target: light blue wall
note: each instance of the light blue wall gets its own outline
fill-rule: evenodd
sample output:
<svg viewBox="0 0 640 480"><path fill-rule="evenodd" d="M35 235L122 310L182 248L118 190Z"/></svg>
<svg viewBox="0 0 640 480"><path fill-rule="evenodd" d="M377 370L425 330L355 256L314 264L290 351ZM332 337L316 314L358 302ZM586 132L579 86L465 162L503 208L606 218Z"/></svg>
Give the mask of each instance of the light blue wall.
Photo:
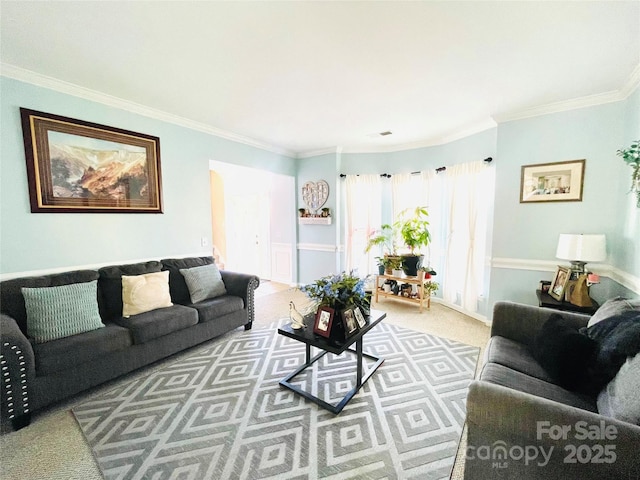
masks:
<svg viewBox="0 0 640 480"><path fill-rule="evenodd" d="M620 248L613 252L612 262L614 266L635 274L636 277L640 277L640 208L636 207L635 194L628 193L619 197L618 215L620 236L619 243ZM625 103L624 121L625 131L618 149L628 149L632 142L640 140L640 87ZM622 192L628 192L631 184L631 167L627 166L621 157L616 156L615 161L621 169L622 187Z"/></svg>
<svg viewBox="0 0 640 480"><path fill-rule="evenodd" d="M628 265L620 263L620 258L632 256L637 244L632 248L623 238L623 216L620 207L628 189L624 181L623 164L615 154L623 139L623 133L628 126L626 112L630 101L624 101L514 121L498 125L497 143L496 185L493 251L493 260L502 258L553 261L559 233L606 233L609 262L637 276L639 272ZM521 165L562 161L586 158L583 198L582 202L554 202L543 204L519 204ZM553 273L493 268L491 276L490 305L500 300L512 300L536 304L535 289L539 279L551 280ZM602 285L591 289L595 300L603 300L612 292L633 293L606 279ZM635 217L637 222L637 212L626 212L631 217Z"/></svg>
<svg viewBox="0 0 640 480"><path fill-rule="evenodd" d="M0 270L2 274L106 263L198 253L210 254L210 247L201 247L201 237L207 238L210 245L212 236L210 204L209 160L214 159L295 176L296 169L295 160L290 158L211 135L4 77L0 77L1 162L0 167ZM153 135L160 137L164 214L31 214L30 210L19 106Z"/></svg>
<svg viewBox="0 0 640 480"><path fill-rule="evenodd" d="M302 198L302 186L309 181L316 182L324 179L329 185L329 196L325 206L331 209L332 218L332 225L316 225L298 224L298 244L312 244L332 251L327 251L303 249L298 249L298 281L304 284L326 275L341 271L337 249L339 244L340 220L339 210L340 198L338 187L338 178L339 154L327 154L297 160L297 208L307 208Z"/></svg>

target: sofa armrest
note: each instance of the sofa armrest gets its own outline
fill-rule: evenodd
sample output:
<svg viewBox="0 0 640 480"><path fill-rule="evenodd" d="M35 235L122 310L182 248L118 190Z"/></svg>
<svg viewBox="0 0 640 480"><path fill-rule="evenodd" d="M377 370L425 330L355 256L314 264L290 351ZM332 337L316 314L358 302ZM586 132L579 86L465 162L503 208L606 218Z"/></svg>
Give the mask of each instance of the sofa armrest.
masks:
<svg viewBox="0 0 640 480"><path fill-rule="evenodd" d="M29 398L32 380L35 376L35 355L31 344L22 332L13 318L4 314L0 314L0 365L1 381L0 392L1 396L0 413L3 418L11 419L16 427L27 425L30 414Z"/></svg>
<svg viewBox="0 0 640 480"><path fill-rule="evenodd" d="M259 287L260 281L258 276L236 272L221 270L220 272L228 294L240 297L244 300L246 309L248 310L248 321L249 329L255 317L255 305L254 292Z"/></svg>
<svg viewBox="0 0 640 480"><path fill-rule="evenodd" d="M465 479L508 478L569 478L592 479L617 478L621 479L640 478L640 458L637 451L640 440L640 427L591 412L483 381L474 381L470 384L467 399L467 453L465 465Z"/></svg>
<svg viewBox="0 0 640 480"><path fill-rule="evenodd" d="M560 314L564 318L569 320L575 323L576 327L581 327L586 326L590 317L588 315L545 308L505 301L501 301L494 304L491 332L491 336L501 336L523 344L531 346L536 335L547 320L553 314Z"/></svg>

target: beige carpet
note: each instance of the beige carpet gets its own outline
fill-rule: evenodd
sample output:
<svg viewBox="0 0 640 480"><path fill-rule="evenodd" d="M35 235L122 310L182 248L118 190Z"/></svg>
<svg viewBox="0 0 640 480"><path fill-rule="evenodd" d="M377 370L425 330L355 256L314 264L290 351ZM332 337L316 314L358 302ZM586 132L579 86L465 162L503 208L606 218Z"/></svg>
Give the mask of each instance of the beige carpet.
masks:
<svg viewBox="0 0 640 480"><path fill-rule="evenodd" d="M98 393L110 390L117 384L148 374L154 368L178 361L194 351L187 351L109 383L35 414L31 425L17 432L4 431L0 439L0 479L8 480L102 480L102 476L70 410L75 405ZM387 312L386 321L411 329L459 341L474 346L484 347L489 336L489 329L481 323L434 302L429 310L419 314L417 306L390 300L382 300L374 307ZM273 284L264 289L276 292L266 295L258 295L256 299L256 324L267 324L277 319L288 315L288 301L293 300L298 308L303 309L308 303L306 297L298 291ZM454 470L453 479L462 478L462 447ZM243 329L238 329L215 341L224 341L225 337L243 334Z"/></svg>

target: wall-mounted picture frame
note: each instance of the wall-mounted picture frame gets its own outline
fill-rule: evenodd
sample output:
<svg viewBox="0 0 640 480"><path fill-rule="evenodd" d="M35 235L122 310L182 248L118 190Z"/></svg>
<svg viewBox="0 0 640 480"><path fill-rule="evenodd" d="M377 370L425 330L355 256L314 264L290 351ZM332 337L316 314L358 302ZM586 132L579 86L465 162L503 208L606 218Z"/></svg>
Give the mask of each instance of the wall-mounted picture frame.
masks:
<svg viewBox="0 0 640 480"><path fill-rule="evenodd" d="M362 328L366 326L366 320L359 307L355 307L354 310L354 314L359 328Z"/></svg>
<svg viewBox="0 0 640 480"><path fill-rule="evenodd" d="M342 310L341 314L344 328L345 336L350 336L354 334L358 329L358 325L355 316L353 308L348 308L343 310Z"/></svg>
<svg viewBox="0 0 640 480"><path fill-rule="evenodd" d="M333 308L325 306L320 306L317 311L314 324L314 333L328 338L330 337L331 331L332 326L335 314L335 310Z"/></svg>
<svg viewBox="0 0 640 480"><path fill-rule="evenodd" d="M569 268L561 266L558 266L552 282L548 292L550 296L559 301L563 301L566 288L569 282L571 277Z"/></svg>
<svg viewBox="0 0 640 480"><path fill-rule="evenodd" d="M20 107L31 208L31 213L163 213L161 181L160 146L158 137Z"/></svg>
<svg viewBox="0 0 640 480"><path fill-rule="evenodd" d="M520 203L560 202L565 201L582 201L585 166L585 159L521 166Z"/></svg>

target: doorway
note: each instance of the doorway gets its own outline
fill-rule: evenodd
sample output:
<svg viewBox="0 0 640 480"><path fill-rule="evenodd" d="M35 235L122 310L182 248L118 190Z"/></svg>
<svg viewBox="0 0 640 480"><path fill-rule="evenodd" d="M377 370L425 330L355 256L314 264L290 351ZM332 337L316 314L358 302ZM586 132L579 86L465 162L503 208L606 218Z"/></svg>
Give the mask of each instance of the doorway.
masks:
<svg viewBox="0 0 640 480"><path fill-rule="evenodd" d="M221 258L225 269L229 270L257 275L261 278L290 284L294 283L295 259L296 217L295 204L295 181L294 177L236 165L210 161L211 177L212 223L214 246Z"/></svg>

